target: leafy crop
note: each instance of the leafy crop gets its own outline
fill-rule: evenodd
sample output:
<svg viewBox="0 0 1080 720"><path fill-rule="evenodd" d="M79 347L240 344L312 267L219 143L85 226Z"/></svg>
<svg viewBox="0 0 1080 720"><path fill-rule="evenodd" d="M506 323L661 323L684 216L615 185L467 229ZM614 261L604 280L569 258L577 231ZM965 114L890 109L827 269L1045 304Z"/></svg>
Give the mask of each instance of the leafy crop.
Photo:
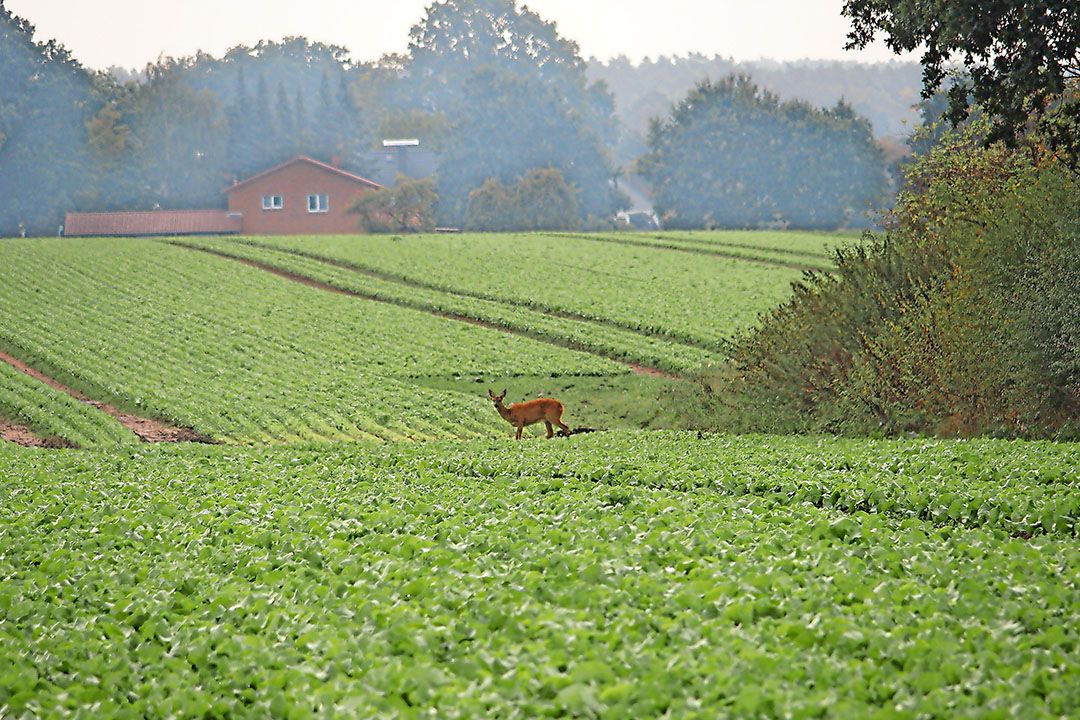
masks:
<svg viewBox="0 0 1080 720"><path fill-rule="evenodd" d="M53 453L0 450L0 715L367 717L991 717L1066 717L1080 710L1080 551L1068 526L1055 524L1027 540L1012 537L1013 516L924 516L917 491L941 501L951 492L967 498L1040 509L1077 492L1076 446L1020 443L892 442L601 434L552 443L484 442L244 449L199 447ZM851 501L869 477L887 488L892 505L811 504L799 492L816 487Z"/></svg>
<svg viewBox="0 0 1080 720"><path fill-rule="evenodd" d="M181 245L211 250L227 256L255 261L336 287L405 306L463 317L497 325L541 339L624 361L670 371L688 371L718 360L719 356L702 348L679 343L605 324L579 319L555 316L523 306L448 292L404 283L345 268L308 257L248 243L225 240L185 239Z"/></svg>
<svg viewBox="0 0 1080 720"><path fill-rule="evenodd" d="M617 374L627 369L605 359L421 312L307 288L261 271L191 251L144 241L9 241L0 248L3 282L0 286L0 346L92 396L232 442L253 442L359 438L449 437L488 434L501 422L484 399L420 388L406 381L419 376L502 376L518 374Z"/></svg>
<svg viewBox="0 0 1080 720"><path fill-rule="evenodd" d="M843 243L845 237L834 234L788 233L772 233L757 231L709 231L697 233L688 231L679 234L667 233L646 234L638 233L602 234L594 233L544 233L554 237L574 238L599 242L673 250L773 264L779 266L827 271L833 266L827 247Z"/></svg>
<svg viewBox="0 0 1080 720"><path fill-rule="evenodd" d="M0 415L25 423L44 437L59 437L69 441L80 447L105 446L137 442L137 437L109 415L22 373L4 362L0 362Z"/></svg>
<svg viewBox="0 0 1080 720"><path fill-rule="evenodd" d="M791 283L802 275L799 269L764 265L738 259L676 252L656 247L639 247L546 235L463 234L454 236L280 237L256 238L256 242L346 262L358 267L446 291L505 302L605 323L718 352L725 340L754 322L757 315L789 297Z"/></svg>

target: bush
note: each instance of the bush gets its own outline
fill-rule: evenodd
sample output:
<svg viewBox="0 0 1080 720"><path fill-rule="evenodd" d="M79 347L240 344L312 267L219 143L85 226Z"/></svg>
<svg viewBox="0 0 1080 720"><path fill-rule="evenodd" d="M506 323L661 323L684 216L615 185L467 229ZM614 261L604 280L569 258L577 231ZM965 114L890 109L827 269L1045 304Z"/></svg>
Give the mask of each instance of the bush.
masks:
<svg viewBox="0 0 1080 720"><path fill-rule="evenodd" d="M580 224L580 211L577 189L565 179L557 168L537 168L531 170L512 186L507 186L491 177L469 194L466 215L466 225L469 229L485 231L525 230L575 230Z"/></svg>
<svg viewBox="0 0 1080 720"><path fill-rule="evenodd" d="M359 215L360 231L374 233L386 233L429 232L435 229L435 218L434 209L437 198L432 181L428 179L416 180L399 175L395 186L366 192L351 203L349 212Z"/></svg>
<svg viewBox="0 0 1080 720"><path fill-rule="evenodd" d="M883 153L875 142L869 122L842 101L830 109L819 109L800 101L782 101L775 95L756 86L748 77L735 75L715 83L705 80L673 107L669 119L653 121L648 138L649 151L638 160L637 169L653 188L654 205L666 228L794 226L804 228L834 228L858 222L866 226L865 216L872 204L884 197L888 179Z"/></svg>
<svg viewBox="0 0 1080 720"><path fill-rule="evenodd" d="M735 340L731 363L698 379L708 409L703 424L739 430L923 433L946 435L997 434L1015 436L1075 435L1080 417L1080 231L1080 178L1059 160L977 143L978 126L951 137L908 171L909 190L901 194L883 236L867 235L860 246L837 252L834 272L808 275L796 286L793 299L768 315L757 328Z"/></svg>

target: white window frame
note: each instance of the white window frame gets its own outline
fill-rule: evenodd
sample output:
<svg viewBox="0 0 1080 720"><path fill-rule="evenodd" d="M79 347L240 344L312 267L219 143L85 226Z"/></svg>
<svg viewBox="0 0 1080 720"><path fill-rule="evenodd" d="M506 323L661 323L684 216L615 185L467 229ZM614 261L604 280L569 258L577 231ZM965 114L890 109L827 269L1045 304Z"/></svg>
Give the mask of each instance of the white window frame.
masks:
<svg viewBox="0 0 1080 720"><path fill-rule="evenodd" d="M313 193L307 195L307 204L308 212L312 214L325 213L329 212L329 201L328 194L322 193Z"/></svg>
<svg viewBox="0 0 1080 720"><path fill-rule="evenodd" d="M284 206L284 199L282 195L264 195L262 198L262 210L281 210Z"/></svg>

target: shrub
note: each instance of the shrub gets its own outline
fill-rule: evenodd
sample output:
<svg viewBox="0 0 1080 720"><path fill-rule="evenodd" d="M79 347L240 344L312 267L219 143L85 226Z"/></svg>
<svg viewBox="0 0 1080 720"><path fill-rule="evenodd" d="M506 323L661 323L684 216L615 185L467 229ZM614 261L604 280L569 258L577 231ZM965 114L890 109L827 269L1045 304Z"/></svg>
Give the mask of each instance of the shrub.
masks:
<svg viewBox="0 0 1080 720"><path fill-rule="evenodd" d="M566 181L561 171L555 168L533 168L514 185L508 186L491 177L469 195L466 216L466 226L473 230L499 231L508 230L575 230L580 224L580 211L577 188Z"/></svg>
<svg viewBox="0 0 1080 720"><path fill-rule="evenodd" d="M1033 437L1075 433L1080 412L1080 206L1080 178L1059 160L977 143L980 126L950 137L908 171L909 189L902 194L882 236L867 235L860 246L837 252L834 272L809 274L795 288L794 297L733 343L732 362L698 378L708 409L704 423L732 429L902 433L915 432L949 435L996 434Z"/></svg>
<svg viewBox="0 0 1080 720"><path fill-rule="evenodd" d="M437 198L432 181L428 179L416 180L399 175L395 186L366 192L350 204L349 212L359 215L361 231L375 233L429 232L435 229L434 208Z"/></svg>

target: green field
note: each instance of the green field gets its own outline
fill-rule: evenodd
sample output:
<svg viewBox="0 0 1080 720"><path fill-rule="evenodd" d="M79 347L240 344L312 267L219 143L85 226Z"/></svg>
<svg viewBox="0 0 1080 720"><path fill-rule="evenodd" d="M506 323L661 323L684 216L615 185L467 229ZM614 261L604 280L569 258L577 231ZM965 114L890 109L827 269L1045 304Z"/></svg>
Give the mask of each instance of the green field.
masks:
<svg viewBox="0 0 1080 720"><path fill-rule="evenodd" d="M96 716L451 717L1068 717L1080 710L1080 551L1076 542L1078 448L1047 443L853 441L752 437L699 439L692 434L624 433L519 444L485 441L369 446L350 444L262 449L188 447L119 451L0 451L0 714L13 717L88 713Z"/></svg>
<svg viewBox="0 0 1080 720"><path fill-rule="evenodd" d="M753 718L1063 718L1080 714L1080 443L704 435L687 429L678 393L698 367L724 359L725 342L786 296L805 268L828 268L829 248L855 241L849 234L696 232L297 238L194 238L0 241L0 350L101 403L196 431L220 444L146 444L106 413L0 361L0 418L82 449L45 450L0 441L0 717ZM547 394L564 400L569 425L602 432L516 443L485 394L504 387L513 402Z"/></svg>

